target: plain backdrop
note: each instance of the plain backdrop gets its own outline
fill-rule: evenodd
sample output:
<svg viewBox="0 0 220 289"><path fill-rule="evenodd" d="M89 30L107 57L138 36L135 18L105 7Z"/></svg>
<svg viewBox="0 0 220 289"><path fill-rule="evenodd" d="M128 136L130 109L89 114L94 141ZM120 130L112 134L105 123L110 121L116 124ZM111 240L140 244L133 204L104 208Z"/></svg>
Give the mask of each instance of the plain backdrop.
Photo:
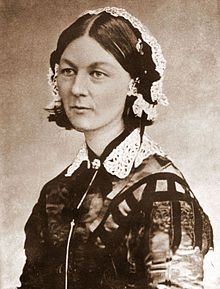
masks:
<svg viewBox="0 0 220 289"><path fill-rule="evenodd" d="M153 126L149 127L149 133L163 148L182 171L205 210L209 215L214 227L216 247L214 257L217 267L220 254L220 221L219 170L219 129L220 47L219 34L220 22L219 2L215 0L117 0L113 1L45 0L1 0L1 50L1 106L1 187L1 241L0 246L1 288L14 288L19 285L19 279L25 259L23 248L24 238L23 228L44 183L54 177L72 161L83 139L79 133L66 131L47 121L47 114L43 109L51 99L47 83L47 73L50 53L55 48L57 37L63 29L73 22L77 15L85 10L106 6L116 6L125 8L145 23L162 46L164 55L167 60L167 70L165 75L164 90L170 101L170 107L159 107L159 117ZM215 269L211 265L208 280L212 280ZM214 285L209 288L216 289L218 285Z"/></svg>

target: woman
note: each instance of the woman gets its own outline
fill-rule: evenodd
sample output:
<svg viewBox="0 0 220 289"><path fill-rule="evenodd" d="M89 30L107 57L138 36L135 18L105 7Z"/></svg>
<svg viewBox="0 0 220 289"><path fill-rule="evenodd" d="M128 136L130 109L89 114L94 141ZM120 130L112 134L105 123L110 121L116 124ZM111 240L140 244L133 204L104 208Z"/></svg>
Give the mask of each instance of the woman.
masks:
<svg viewBox="0 0 220 289"><path fill-rule="evenodd" d="M165 63L160 47L156 41L139 21L124 10L113 7L86 12L60 34L56 49L51 55L50 63L51 67L50 81L55 99L48 108L50 113L49 120L67 129L75 129L84 133L85 142L73 163L54 179L45 185L25 227L26 237L25 247L27 259L21 277L22 289L67 288L87 289L158 288L203 288L203 257L213 245L212 229L208 218L200 206L181 173L156 144L147 136L147 125L151 124L156 115L155 107L158 103L167 105L167 99L162 93L162 82Z"/></svg>

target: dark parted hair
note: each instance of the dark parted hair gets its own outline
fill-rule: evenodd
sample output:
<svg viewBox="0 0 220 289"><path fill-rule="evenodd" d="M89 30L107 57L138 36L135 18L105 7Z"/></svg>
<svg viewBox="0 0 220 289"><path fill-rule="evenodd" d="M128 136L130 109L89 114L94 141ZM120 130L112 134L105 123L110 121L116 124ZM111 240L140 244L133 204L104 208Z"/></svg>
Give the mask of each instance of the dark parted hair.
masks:
<svg viewBox="0 0 220 289"><path fill-rule="evenodd" d="M50 66L54 73L55 68L55 64L59 64L62 55L66 47L74 40L86 34L97 41L105 50L112 54L125 70L130 74L131 78L135 79L139 76L140 82L136 85L138 93L141 93L146 101L152 104L158 104L152 101L150 91L152 83L160 79L160 75L156 70L156 66L153 61L151 47L146 42L142 41L142 54L136 50L136 46L139 39L143 40L140 31L132 26L132 24L121 16L115 17L105 11L97 15L84 14L62 32L58 40L57 46L56 50L51 53L50 60ZM132 109L132 105L136 97L129 96L126 100L123 116L124 120L126 126L133 127L139 126L140 118L135 116ZM49 121L55 121L58 125L67 129L71 129L73 128L65 112L63 105L62 104L60 109L55 109L54 114L49 116ZM153 123L147 120L147 115L143 114L142 120L146 126Z"/></svg>

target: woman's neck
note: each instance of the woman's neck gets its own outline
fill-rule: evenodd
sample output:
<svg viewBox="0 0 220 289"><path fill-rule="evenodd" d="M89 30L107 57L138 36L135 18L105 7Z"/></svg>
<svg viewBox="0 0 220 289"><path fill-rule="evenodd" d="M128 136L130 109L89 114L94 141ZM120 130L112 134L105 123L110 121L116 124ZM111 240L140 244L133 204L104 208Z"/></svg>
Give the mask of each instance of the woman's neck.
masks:
<svg viewBox="0 0 220 289"><path fill-rule="evenodd" d="M124 129L124 124L123 119L121 122L116 124L113 120L109 125L103 127L96 130L84 132L85 138L87 144L90 148L96 155L101 156L101 155L108 144L118 136L120 135L120 134Z"/></svg>

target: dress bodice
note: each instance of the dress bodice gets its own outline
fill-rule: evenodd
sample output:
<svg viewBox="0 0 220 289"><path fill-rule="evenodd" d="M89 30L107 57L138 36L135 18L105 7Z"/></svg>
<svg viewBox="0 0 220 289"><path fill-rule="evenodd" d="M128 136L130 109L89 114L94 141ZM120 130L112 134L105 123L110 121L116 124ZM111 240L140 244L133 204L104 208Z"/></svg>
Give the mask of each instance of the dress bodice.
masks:
<svg viewBox="0 0 220 289"><path fill-rule="evenodd" d="M45 185L29 219L25 228L27 236L25 246L27 259L21 279L22 288L60 289L64 288L65 281L68 280L68 288L87 289L163 288L191 288L202 288L202 282L203 270L202 265L203 257L212 245L212 231L209 220L180 172L158 146L145 133L141 144L139 129L129 132L125 131L112 142L105 150L101 157L97 157L87 146L83 146L73 163L58 176Z"/></svg>

